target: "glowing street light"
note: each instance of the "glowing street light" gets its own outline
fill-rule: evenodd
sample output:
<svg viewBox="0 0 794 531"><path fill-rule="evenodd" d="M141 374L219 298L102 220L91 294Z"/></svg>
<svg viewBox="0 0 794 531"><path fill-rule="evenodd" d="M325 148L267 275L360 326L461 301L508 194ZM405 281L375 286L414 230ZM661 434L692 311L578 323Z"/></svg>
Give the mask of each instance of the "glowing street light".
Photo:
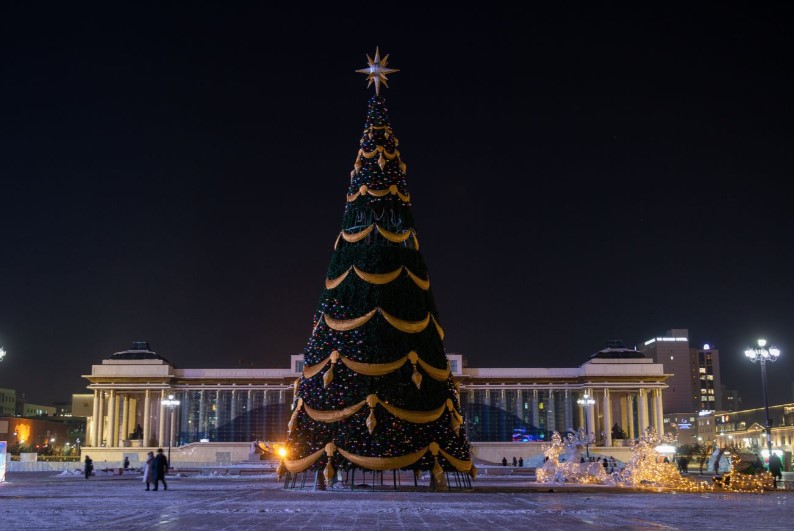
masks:
<svg viewBox="0 0 794 531"><path fill-rule="evenodd" d="M7 354L6 350L2 347L0 347L0 362L2 362L6 356Z"/></svg>
<svg viewBox="0 0 794 531"><path fill-rule="evenodd" d="M589 449L590 435L588 424L588 408L593 406L595 404L595 400L591 398L589 394L585 393L582 398L578 399L577 402L582 407L584 411L585 429L585 435L586 453L588 461L590 457L589 453Z"/></svg>
<svg viewBox="0 0 794 531"><path fill-rule="evenodd" d="M176 399L173 394L169 394L167 399L162 400L162 405L168 408L170 412L169 418L168 439L168 464L169 470L171 467L170 453L172 442L173 418L175 408L181 404L180 400Z"/></svg>
<svg viewBox="0 0 794 531"><path fill-rule="evenodd" d="M748 347L744 352L745 356L753 362L759 362L761 367L762 382L766 424L766 434L768 451L771 455L772 449L771 431L772 423L769 414L766 374L766 361L775 362L780 355L781 351L773 346L767 347L767 341L764 339L757 339L758 348Z"/></svg>

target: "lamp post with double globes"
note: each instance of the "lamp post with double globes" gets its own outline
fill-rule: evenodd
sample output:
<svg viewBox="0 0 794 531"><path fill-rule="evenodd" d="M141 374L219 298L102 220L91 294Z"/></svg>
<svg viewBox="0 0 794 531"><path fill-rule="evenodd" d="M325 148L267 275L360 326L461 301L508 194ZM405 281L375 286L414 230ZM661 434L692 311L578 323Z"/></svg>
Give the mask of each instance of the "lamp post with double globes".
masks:
<svg viewBox="0 0 794 531"><path fill-rule="evenodd" d="M766 361L773 362L777 360L780 355L781 351L773 346L767 347L767 341L764 339L757 339L758 348L748 347L744 352L745 356L753 362L759 362L761 367L763 394L766 424L765 425L767 444L767 448L771 457L772 449L771 431L772 423L769 413L766 373Z"/></svg>
<svg viewBox="0 0 794 531"><path fill-rule="evenodd" d="M589 394L585 393L577 402L582 407L584 412L585 430L585 436L586 454L588 461L590 457L589 453L589 449L590 435L588 424L588 408L593 406L595 404L595 400L591 398Z"/></svg>
<svg viewBox="0 0 794 531"><path fill-rule="evenodd" d="M169 394L167 399L162 400L162 404L169 409L170 413L169 417L168 440L168 459L167 463L169 470L171 467L171 461L170 454L172 442L173 423L174 409L180 405L180 400L176 399L173 394Z"/></svg>

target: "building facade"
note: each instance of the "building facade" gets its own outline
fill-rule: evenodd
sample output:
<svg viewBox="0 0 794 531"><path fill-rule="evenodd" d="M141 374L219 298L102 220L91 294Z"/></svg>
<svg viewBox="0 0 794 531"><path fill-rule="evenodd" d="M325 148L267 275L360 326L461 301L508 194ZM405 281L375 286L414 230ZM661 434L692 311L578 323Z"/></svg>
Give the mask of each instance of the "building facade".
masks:
<svg viewBox="0 0 794 531"><path fill-rule="evenodd" d="M85 375L93 396L84 449L171 446L177 447L205 443L249 443L253 441L284 441L292 410L295 384L304 369L302 356L292 356L289 369L179 369L147 348L120 352L92 367L91 374ZM574 368L464 368L462 355L448 354L451 371L456 382L469 438L475 444L547 441L553 431L564 432L586 426L599 446L622 446L622 441L613 441L613 426L618 425L628 438L637 438L646 426L661 430L663 425L663 391L670 375L665 373L662 366L636 352L625 349L606 349L593 355L587 363ZM597 402L586 409L576 403L586 393ZM172 411L166 404L169 396L180 402Z"/></svg>

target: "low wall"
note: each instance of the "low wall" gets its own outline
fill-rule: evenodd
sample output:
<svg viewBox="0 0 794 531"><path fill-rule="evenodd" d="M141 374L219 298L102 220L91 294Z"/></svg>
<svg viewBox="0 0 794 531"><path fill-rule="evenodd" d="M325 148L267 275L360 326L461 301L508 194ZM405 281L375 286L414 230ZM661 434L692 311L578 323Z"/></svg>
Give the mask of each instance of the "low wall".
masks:
<svg viewBox="0 0 794 531"><path fill-rule="evenodd" d="M65 470L72 471L80 469L81 471L84 465L80 462L52 462L38 461L34 462L10 461L7 464L7 472L61 472Z"/></svg>
<svg viewBox="0 0 794 531"><path fill-rule="evenodd" d="M480 463L501 465L502 458L506 458L509 464L512 464L512 457L523 458L524 466L536 466L541 463L544 452L544 447L549 443L533 442L471 442L471 449L473 457ZM632 454L632 448L623 446L617 447L608 447L590 446L590 456L605 457L613 457L620 462L627 462Z"/></svg>
<svg viewBox="0 0 794 531"><path fill-rule="evenodd" d="M176 467L194 466L198 464L207 465L225 465L250 461L250 443L241 442L237 443L233 442L225 443L210 442L206 443L192 443L178 447L171 447L170 453L171 459L171 466ZM138 467L145 463L148 451L156 452L159 447L82 447L81 452L81 462L87 454L93 460L95 469L121 466L125 456L130 460L130 467ZM162 451L167 455L169 450L165 446Z"/></svg>
<svg viewBox="0 0 794 531"><path fill-rule="evenodd" d="M179 447L171 447L171 463L173 467L222 466L237 463L256 462L258 457L250 457L250 443L240 442L221 443L217 442L193 443ZM480 464L491 464L501 466L503 456L511 465L513 457L523 458L524 466L531 467L541 463L546 443L538 442L471 442L472 457ZM147 451L156 452L156 447L121 447L113 448L105 447L93 448L84 446L81 450L81 463L72 465L81 467L85 456L89 455L94 462L95 469L121 467L125 456L129 459L131 467L139 467L145 462ZM619 461L626 462L630 459L632 452L630 447L608 447L590 446L590 455L605 457L613 457ZM71 463L49 463L54 466L68 465ZM28 465L47 465L48 463L26 463ZM50 470L63 470L63 468L53 468ZM169 452L165 447L164 452Z"/></svg>

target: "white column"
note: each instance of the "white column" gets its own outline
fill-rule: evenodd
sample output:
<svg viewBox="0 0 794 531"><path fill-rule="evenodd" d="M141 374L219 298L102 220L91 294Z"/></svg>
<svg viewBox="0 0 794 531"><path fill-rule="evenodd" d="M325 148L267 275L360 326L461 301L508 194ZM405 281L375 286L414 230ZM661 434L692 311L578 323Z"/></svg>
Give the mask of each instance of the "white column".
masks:
<svg viewBox="0 0 794 531"><path fill-rule="evenodd" d="M572 403L570 389L566 388L564 391L564 425L563 427L565 430L573 428L573 422Z"/></svg>
<svg viewBox="0 0 794 531"><path fill-rule="evenodd" d="M231 391L230 410L230 420L232 423L238 415L237 409L238 407L238 394L235 389Z"/></svg>
<svg viewBox="0 0 794 531"><path fill-rule="evenodd" d="M517 389L516 391L515 414L519 420L523 425L523 406L522 393L521 389Z"/></svg>
<svg viewBox="0 0 794 531"><path fill-rule="evenodd" d="M159 401L159 405L158 409L159 413L157 438L158 442L158 446L163 446L166 444L165 437L166 434L165 429L165 406L163 405L163 401L165 397L165 390L161 390Z"/></svg>
<svg viewBox="0 0 794 531"><path fill-rule="evenodd" d="M95 447L99 446L98 437L99 411L100 392L97 390L94 391L93 408L93 413L91 425L91 430L87 445Z"/></svg>
<svg viewBox="0 0 794 531"><path fill-rule="evenodd" d="M663 411L662 389L656 389L655 392L656 414L657 418L656 420L658 428L657 427L657 431L661 436L664 432Z"/></svg>
<svg viewBox="0 0 794 531"><path fill-rule="evenodd" d="M146 388L145 392L144 403L144 409L142 417L143 421L143 442L144 446L148 446L151 438L151 405L150 390Z"/></svg>
<svg viewBox="0 0 794 531"><path fill-rule="evenodd" d="M554 400L554 391L549 388L548 396L548 400L546 412L546 417L547 429L552 432L557 431L556 422L556 414Z"/></svg>
<svg viewBox="0 0 794 531"><path fill-rule="evenodd" d="M533 388L532 395L532 404L531 413L532 423L535 428L539 428L539 409L538 407L539 403L538 390Z"/></svg>
<svg viewBox="0 0 794 531"><path fill-rule="evenodd" d="M657 410L657 404L655 399L656 389L652 389L648 391L649 397L649 408L650 410L649 423L660 436L661 433L657 424L658 419Z"/></svg>
<svg viewBox="0 0 794 531"><path fill-rule="evenodd" d="M129 435L129 410L130 412L129 403L129 396L128 394L123 397L122 411L121 432L121 440L126 440Z"/></svg>
<svg viewBox="0 0 794 531"><path fill-rule="evenodd" d="M207 432L207 416L206 414L207 410L205 400L205 391L201 390L199 393L199 410L198 425L199 437L203 438L207 437L206 430Z"/></svg>
<svg viewBox="0 0 794 531"><path fill-rule="evenodd" d="M605 434L604 442L604 446L608 447L612 446L611 428L612 428L611 399L609 389L605 388L603 396L603 408L602 406L603 414L603 430Z"/></svg>
<svg viewBox="0 0 794 531"><path fill-rule="evenodd" d="M169 443L172 447L174 445L175 425L174 427L176 416L175 412L173 408L169 408L168 412L169 418Z"/></svg>
<svg viewBox="0 0 794 531"><path fill-rule="evenodd" d="M620 397L620 409L621 423L621 427L626 435L626 437L629 437L628 430L628 422L627 403L627 399L625 394Z"/></svg>
<svg viewBox="0 0 794 531"><path fill-rule="evenodd" d="M594 434L594 439L597 439L597 426L595 420L595 404L586 407L587 422L588 430ZM590 397L594 397L592 389L588 389L587 392ZM590 436L588 432L586 435L589 441Z"/></svg>
<svg viewBox="0 0 794 531"><path fill-rule="evenodd" d="M642 388L639 391L638 414L638 430L639 436L642 436L649 425L648 418L648 413L647 390Z"/></svg>
<svg viewBox="0 0 794 531"><path fill-rule="evenodd" d="M627 436L632 440L637 438L634 426L634 397L630 392L626 396L627 411L628 415L627 430Z"/></svg>
<svg viewBox="0 0 794 531"><path fill-rule="evenodd" d="M580 406L578 408L578 426L576 427L584 427L585 422L584 413L584 408Z"/></svg>
<svg viewBox="0 0 794 531"><path fill-rule="evenodd" d="M114 447L116 446L117 426L117 421L116 417L117 405L116 401L115 390L110 390L108 401L108 429L107 446Z"/></svg>
<svg viewBox="0 0 794 531"><path fill-rule="evenodd" d="M132 433L137 427L137 398L132 398L128 396L129 402L129 412L127 432Z"/></svg>

